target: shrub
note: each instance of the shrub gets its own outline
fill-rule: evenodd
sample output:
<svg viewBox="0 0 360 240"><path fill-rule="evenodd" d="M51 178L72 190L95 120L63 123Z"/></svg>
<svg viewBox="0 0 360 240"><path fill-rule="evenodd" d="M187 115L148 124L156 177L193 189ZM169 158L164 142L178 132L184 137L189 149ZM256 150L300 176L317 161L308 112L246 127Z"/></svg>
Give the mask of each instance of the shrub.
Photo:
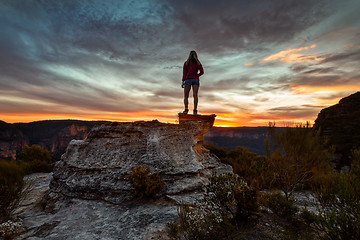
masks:
<svg viewBox="0 0 360 240"><path fill-rule="evenodd" d="M204 201L208 205L213 209L219 212L219 214L233 218L236 214L235 189L240 185L244 184L240 178L233 174L229 173L228 174L224 174L217 176L214 175L209 178L209 183L206 187Z"/></svg>
<svg viewBox="0 0 360 240"><path fill-rule="evenodd" d="M287 198L280 192L275 192L273 193L265 194L263 197L264 200L263 203L264 206L269 208L272 212L283 217L287 217L290 218L294 216L298 209L297 208L294 204L294 200L291 198Z"/></svg>
<svg viewBox="0 0 360 240"><path fill-rule="evenodd" d="M9 220L13 212L22 198L23 196L23 190L25 186L25 183L23 179L24 175L24 169L20 166L14 161L9 162L4 160L0 160L0 222Z"/></svg>
<svg viewBox="0 0 360 240"><path fill-rule="evenodd" d="M163 183L160 181L160 177L159 174L150 174L151 170L148 168L145 169L140 166L136 166L136 167L131 169L132 173L127 176L128 177L128 181L132 186L134 188L134 192L137 197L144 198L155 198L158 192L159 193L163 187Z"/></svg>
<svg viewBox="0 0 360 240"><path fill-rule="evenodd" d="M282 132L278 133L272 125L269 129L269 134L275 149L273 152L270 148L269 140L267 140L266 145L271 172L273 172L274 179L276 186L280 188L284 193L286 198L288 199L296 189L300 189L307 185L317 177L330 171L331 169L329 162L329 154L323 147L322 141L318 133L316 133L307 125L300 125L293 128L289 127L285 128Z"/></svg>
<svg viewBox="0 0 360 240"><path fill-rule="evenodd" d="M211 153L215 155L221 160L226 157L226 153L227 155L225 148L221 148L210 144L204 144L204 147L208 149Z"/></svg>
<svg viewBox="0 0 360 240"><path fill-rule="evenodd" d="M257 212L258 212L259 208L258 195L258 189L255 187L244 185L239 186L235 191L235 197L237 209L236 216L236 220L245 220Z"/></svg>
<svg viewBox="0 0 360 240"><path fill-rule="evenodd" d="M20 160L26 163L28 170L29 173L42 172L51 172L53 169L54 164L51 160L51 159L50 155L48 151L43 149L39 146L34 144L33 146L24 145L22 151L16 155L17 160Z"/></svg>
<svg viewBox="0 0 360 240"><path fill-rule="evenodd" d="M205 192L204 201L196 205L182 205L178 208L179 222L173 222L168 224L169 233L176 239L233 239L230 234L236 229L234 220L244 220L258 211L257 189L247 186L243 180L236 175L230 173L228 174L222 174L218 176L213 176L209 178L209 183L206 187Z"/></svg>
<svg viewBox="0 0 360 240"><path fill-rule="evenodd" d="M300 218L309 226L314 223L317 219L317 215L311 212L306 208L304 209L303 209L300 215Z"/></svg>
<svg viewBox="0 0 360 240"><path fill-rule="evenodd" d="M222 174L218 176L213 176L209 178L209 183L206 187L206 193L204 199L207 205L214 209L218 210L220 215L226 216L240 220L246 219L253 214L258 211L258 198L257 200L258 192L255 187L247 186L245 182L240 178L236 175L229 173L227 174Z"/></svg>
<svg viewBox="0 0 360 240"><path fill-rule="evenodd" d="M22 222L14 222L10 220L8 220L8 221L1 224L0 225L0 239L7 240L15 239L23 230L23 227Z"/></svg>
<svg viewBox="0 0 360 240"><path fill-rule="evenodd" d="M356 149L352 151L352 156L351 169L351 173L356 175L360 177L360 149Z"/></svg>
<svg viewBox="0 0 360 240"><path fill-rule="evenodd" d="M177 239L189 239L206 240L210 239L214 240L227 239L231 239L231 233L235 232L235 227L233 226L228 218L212 212L206 205L202 204L197 206L185 205L180 205L178 208L179 222L172 222L167 224L169 234L172 238Z"/></svg>
<svg viewBox="0 0 360 240"><path fill-rule="evenodd" d="M317 183L314 187L315 194L321 206L314 225L319 230L321 239L357 239L360 234L360 176L352 172L350 173L336 173L330 174L319 179Z"/></svg>
<svg viewBox="0 0 360 240"><path fill-rule="evenodd" d="M35 160L27 163L25 163L26 168L28 173L36 173L40 172L45 173L53 171L53 170L55 163L50 163L50 164L39 160Z"/></svg>

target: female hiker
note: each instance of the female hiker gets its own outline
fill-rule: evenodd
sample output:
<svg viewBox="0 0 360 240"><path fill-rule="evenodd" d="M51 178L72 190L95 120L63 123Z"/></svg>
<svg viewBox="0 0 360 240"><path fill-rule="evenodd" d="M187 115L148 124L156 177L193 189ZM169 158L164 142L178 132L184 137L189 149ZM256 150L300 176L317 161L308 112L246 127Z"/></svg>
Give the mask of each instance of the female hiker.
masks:
<svg viewBox="0 0 360 240"><path fill-rule="evenodd" d="M188 101L189 93L191 88L193 89L194 105L193 114L195 115L197 114L198 96L198 92L200 84L199 81L199 77L204 74L204 71L202 66L199 60L198 59L197 54L194 50L192 51L191 51L187 60L184 64L183 69L182 85L184 88L184 101L185 109L182 113L187 114L189 110L188 107Z"/></svg>

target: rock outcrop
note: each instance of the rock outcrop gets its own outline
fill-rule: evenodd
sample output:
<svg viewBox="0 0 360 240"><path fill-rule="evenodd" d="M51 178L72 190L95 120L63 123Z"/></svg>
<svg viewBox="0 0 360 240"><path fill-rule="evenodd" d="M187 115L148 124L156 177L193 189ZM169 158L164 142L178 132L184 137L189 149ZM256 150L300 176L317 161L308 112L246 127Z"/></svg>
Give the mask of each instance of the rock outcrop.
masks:
<svg viewBox="0 0 360 240"><path fill-rule="evenodd" d="M180 120L179 124L167 124L156 121L147 122L109 123L94 128L89 134L85 140L74 140L70 142L66 152L55 166L53 180L51 184L51 194L77 198L102 200L115 204L127 202L133 198L131 186L127 182L127 177L133 167L138 166L150 169L152 173L159 173L164 184L163 195L178 202L183 201L200 191L213 171L232 171L229 166L220 163L216 157L212 155L202 145L203 134L213 125L214 116L207 121L203 119L191 120Z"/></svg>
<svg viewBox="0 0 360 240"><path fill-rule="evenodd" d="M70 142L66 152L56 164L48 193L46 194L47 208L53 211L45 213L31 212L24 213L24 226L30 229L21 237L35 239L168 239L166 233L166 223L177 218L177 207L179 203L192 203L202 199L204 186L213 173L221 173L232 172L231 166L223 164L202 145L203 135L212 125L216 116L189 116L185 119L180 119L178 124L167 124L156 121L144 122L108 123L95 127L84 140L74 140ZM149 167L153 173L159 173L161 181L165 184L158 199L149 201L139 200L134 197L132 188L127 181L127 176L135 166Z"/></svg>
<svg viewBox="0 0 360 240"><path fill-rule="evenodd" d="M360 147L360 130L359 126L360 120L360 91L340 100L338 104L329 107L321 110L315 122L314 129L320 129L322 135L328 139L328 144L336 147L336 153L338 157L334 161L339 169L345 165L350 165L351 157L351 150L355 149Z"/></svg>

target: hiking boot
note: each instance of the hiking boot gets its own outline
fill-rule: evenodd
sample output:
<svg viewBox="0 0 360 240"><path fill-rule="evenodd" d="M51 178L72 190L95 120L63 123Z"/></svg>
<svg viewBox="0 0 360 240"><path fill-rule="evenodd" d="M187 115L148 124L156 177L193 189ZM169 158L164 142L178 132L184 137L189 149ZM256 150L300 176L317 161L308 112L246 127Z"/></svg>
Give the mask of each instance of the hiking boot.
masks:
<svg viewBox="0 0 360 240"><path fill-rule="evenodd" d="M188 111L190 110L186 109L183 111L183 114L188 114Z"/></svg>
<svg viewBox="0 0 360 240"><path fill-rule="evenodd" d="M197 115L197 110L194 109L193 111L193 115Z"/></svg>

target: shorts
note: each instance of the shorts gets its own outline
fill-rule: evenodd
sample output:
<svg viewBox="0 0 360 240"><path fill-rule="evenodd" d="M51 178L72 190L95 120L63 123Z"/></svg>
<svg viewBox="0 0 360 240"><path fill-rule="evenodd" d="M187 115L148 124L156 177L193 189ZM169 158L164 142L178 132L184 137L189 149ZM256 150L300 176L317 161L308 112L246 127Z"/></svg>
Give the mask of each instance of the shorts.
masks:
<svg viewBox="0 0 360 240"><path fill-rule="evenodd" d="M187 79L186 81L185 79L184 85L187 86L196 85L200 86L200 84L199 79Z"/></svg>

